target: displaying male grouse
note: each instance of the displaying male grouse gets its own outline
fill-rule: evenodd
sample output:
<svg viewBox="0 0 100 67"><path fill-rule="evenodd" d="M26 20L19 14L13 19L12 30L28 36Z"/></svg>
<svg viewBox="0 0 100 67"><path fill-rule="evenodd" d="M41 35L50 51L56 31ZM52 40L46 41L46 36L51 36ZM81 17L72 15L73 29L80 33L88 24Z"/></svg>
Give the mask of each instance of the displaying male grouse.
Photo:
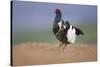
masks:
<svg viewBox="0 0 100 67"><path fill-rule="evenodd" d="M75 42L77 35L78 37L81 33L83 35L84 34L80 29L75 27L71 25L70 25L68 21L64 22L63 18L62 20L62 15L60 9L55 9L56 16L55 17L53 27L53 32L57 38L61 43L59 47L63 45L64 45L63 50L65 48L67 44L70 44Z"/></svg>

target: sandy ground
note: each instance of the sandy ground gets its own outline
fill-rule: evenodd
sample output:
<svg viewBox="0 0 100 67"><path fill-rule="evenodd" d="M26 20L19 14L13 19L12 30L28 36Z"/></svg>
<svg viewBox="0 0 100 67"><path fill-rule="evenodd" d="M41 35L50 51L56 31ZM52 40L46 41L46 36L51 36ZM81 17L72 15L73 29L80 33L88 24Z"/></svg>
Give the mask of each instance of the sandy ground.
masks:
<svg viewBox="0 0 100 67"><path fill-rule="evenodd" d="M65 48L64 53L62 47L61 48L57 48L58 44L57 46L57 43L50 43L52 44L48 43L21 43L23 44L14 45L12 49L13 51L12 55L13 61L12 61L14 66L19 65L33 65L48 64L53 64L64 63L77 62L92 61L96 61L97 59L97 51L96 53L97 48L96 45L92 44L79 44L69 45Z"/></svg>

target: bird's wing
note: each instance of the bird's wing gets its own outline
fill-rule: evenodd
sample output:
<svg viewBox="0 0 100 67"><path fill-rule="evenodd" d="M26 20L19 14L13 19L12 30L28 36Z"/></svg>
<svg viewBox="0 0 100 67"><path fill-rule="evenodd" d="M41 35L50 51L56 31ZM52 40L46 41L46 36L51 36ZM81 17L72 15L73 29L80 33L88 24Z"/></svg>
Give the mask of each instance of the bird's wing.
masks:
<svg viewBox="0 0 100 67"><path fill-rule="evenodd" d="M76 29L76 35L80 35L80 34L84 35L84 33L82 32L83 31L78 28L74 28Z"/></svg>

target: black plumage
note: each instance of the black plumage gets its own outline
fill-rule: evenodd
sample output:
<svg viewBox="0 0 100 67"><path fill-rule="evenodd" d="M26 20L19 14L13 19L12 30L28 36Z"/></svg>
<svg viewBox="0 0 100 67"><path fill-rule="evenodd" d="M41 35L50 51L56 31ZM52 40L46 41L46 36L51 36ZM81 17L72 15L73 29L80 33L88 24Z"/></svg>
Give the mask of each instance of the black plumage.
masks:
<svg viewBox="0 0 100 67"><path fill-rule="evenodd" d="M79 36L81 33L82 35L85 34L79 28L77 28L71 25L70 24L67 20L65 23L64 20L62 19L62 15L60 9L55 9L55 13L56 13L56 15L54 20L54 24L53 24L53 32L57 39L61 42L60 46L64 45L64 49L67 44L71 44L72 42L74 42L73 38L72 41L71 40L70 36L73 36L75 40L76 39L76 36ZM75 33L72 33L70 31L75 32ZM69 34L72 34L72 35ZM73 27L71 28L71 27ZM69 35L70 35L70 36ZM75 36L75 37L74 36Z"/></svg>
<svg viewBox="0 0 100 67"><path fill-rule="evenodd" d="M63 32L64 30L63 26L64 22L62 19L61 11L59 9L55 9L56 11L55 10L56 15L54 21L53 28L53 32L59 41L62 42L63 40L64 35L65 37L65 33ZM61 30L60 29L59 25L58 24L60 21L62 23Z"/></svg>

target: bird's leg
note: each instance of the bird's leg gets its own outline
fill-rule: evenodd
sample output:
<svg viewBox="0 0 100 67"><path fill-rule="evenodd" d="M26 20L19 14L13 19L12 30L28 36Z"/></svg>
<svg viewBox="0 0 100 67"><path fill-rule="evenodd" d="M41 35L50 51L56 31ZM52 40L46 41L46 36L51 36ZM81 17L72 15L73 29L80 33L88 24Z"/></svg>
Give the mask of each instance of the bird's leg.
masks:
<svg viewBox="0 0 100 67"><path fill-rule="evenodd" d="M58 46L60 47L64 44L62 43Z"/></svg>
<svg viewBox="0 0 100 67"><path fill-rule="evenodd" d="M62 46L62 43L57 47L58 48Z"/></svg>
<svg viewBox="0 0 100 67"><path fill-rule="evenodd" d="M60 48L63 44L62 42L57 48Z"/></svg>
<svg viewBox="0 0 100 67"><path fill-rule="evenodd" d="M67 45L68 44L64 44L63 51L64 53L64 50Z"/></svg>

